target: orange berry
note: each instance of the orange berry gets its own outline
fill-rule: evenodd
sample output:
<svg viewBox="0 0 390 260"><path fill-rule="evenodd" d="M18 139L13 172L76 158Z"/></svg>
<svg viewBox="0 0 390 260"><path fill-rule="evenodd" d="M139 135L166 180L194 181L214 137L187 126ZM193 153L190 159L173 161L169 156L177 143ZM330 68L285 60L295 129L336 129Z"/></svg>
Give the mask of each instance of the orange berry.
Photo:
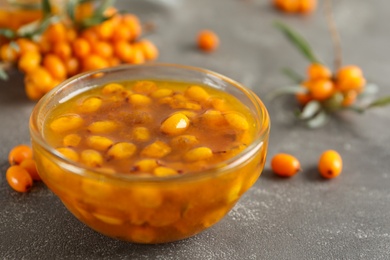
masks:
<svg viewBox="0 0 390 260"><path fill-rule="evenodd" d="M49 42L56 43L60 42L68 40L67 39L67 30L64 24L62 23L56 23L49 26L45 33Z"/></svg>
<svg viewBox="0 0 390 260"><path fill-rule="evenodd" d="M300 105L304 106L305 105L312 100L312 98L310 94L308 93L297 93L295 96Z"/></svg>
<svg viewBox="0 0 390 260"><path fill-rule="evenodd" d="M300 162L293 156L289 154L281 153L274 156L271 161L271 167L274 173L280 176L285 177L289 177L293 176L298 172L300 171Z"/></svg>
<svg viewBox="0 0 390 260"><path fill-rule="evenodd" d="M39 50L42 54L44 54L48 53L52 51L53 44L48 41L47 38L48 37L43 36L39 42L38 44Z"/></svg>
<svg viewBox="0 0 390 260"><path fill-rule="evenodd" d="M18 56L18 55L17 51L13 48L12 48L10 44L5 44L1 46L0 51L0 56L1 60L8 62L14 62L17 60Z"/></svg>
<svg viewBox="0 0 390 260"><path fill-rule="evenodd" d="M86 71L100 69L108 67L108 63L106 60L99 56L94 54L88 56L83 59L83 70Z"/></svg>
<svg viewBox="0 0 390 260"><path fill-rule="evenodd" d="M111 6L107 8L104 12L104 16L109 17L114 15L119 11L114 7Z"/></svg>
<svg viewBox="0 0 390 260"><path fill-rule="evenodd" d="M138 46L134 46L132 52L132 56L130 60L126 62L133 64L141 64L145 62L145 57L142 51Z"/></svg>
<svg viewBox="0 0 390 260"><path fill-rule="evenodd" d="M53 53L59 57L64 61L70 58L72 54L72 49L69 43L65 42L61 42L54 45Z"/></svg>
<svg viewBox="0 0 390 260"><path fill-rule="evenodd" d="M32 179L36 181L40 181L41 179L38 173L38 172L35 160L33 159L24 159L20 165L23 168L29 173Z"/></svg>
<svg viewBox="0 0 390 260"><path fill-rule="evenodd" d="M318 80L314 80L309 82L308 89L309 87L310 94L313 99L321 101L331 97L334 91L334 86L333 82L329 80L320 79Z"/></svg>
<svg viewBox="0 0 390 260"><path fill-rule="evenodd" d="M19 69L24 72L29 72L38 67L41 61L41 55L40 53L35 51L30 51L32 52L27 52L22 55L19 60L18 65Z"/></svg>
<svg viewBox="0 0 390 260"><path fill-rule="evenodd" d="M299 11L300 7L299 1L295 0L274 0L274 6L280 10L289 13L295 13Z"/></svg>
<svg viewBox="0 0 390 260"><path fill-rule="evenodd" d="M77 37L77 32L76 30L72 28L68 28L67 32L66 33L66 38L67 42L73 42Z"/></svg>
<svg viewBox="0 0 390 260"><path fill-rule="evenodd" d="M45 56L43 61L43 65L46 69L51 75L53 77L57 79L61 80L65 79L67 74L65 65L59 57L53 54L49 54Z"/></svg>
<svg viewBox="0 0 390 260"><path fill-rule="evenodd" d="M313 12L316 8L317 4L317 0L300 0L299 3L299 12L304 13L309 13Z"/></svg>
<svg viewBox="0 0 390 260"><path fill-rule="evenodd" d="M332 74L329 68L321 64L317 63L311 63L307 69L307 73L308 77L310 80L325 79L330 79L332 76Z"/></svg>
<svg viewBox="0 0 390 260"><path fill-rule="evenodd" d="M346 107L350 106L355 103L355 102L357 98L357 92L353 90L351 90L344 93L344 97L342 102L342 106Z"/></svg>
<svg viewBox="0 0 390 260"><path fill-rule="evenodd" d="M113 67L119 65L121 62L119 58L115 57L111 57L107 59L107 61L109 65L109 67Z"/></svg>
<svg viewBox="0 0 390 260"><path fill-rule="evenodd" d="M342 170L342 159L339 153L333 150L328 150L324 152L321 154L318 164L318 168L321 175L325 178L334 178L340 175L340 174Z"/></svg>
<svg viewBox="0 0 390 260"><path fill-rule="evenodd" d="M132 37L131 32L128 27L124 24L119 24L119 25L115 27L115 31L113 33L112 37L114 41L129 41Z"/></svg>
<svg viewBox="0 0 390 260"><path fill-rule="evenodd" d="M25 169L20 166L16 165L15 165L8 168L6 173L6 177L7 181L11 188L12 188L16 191L21 192L26 192L30 190L33 184L33 181L30 175Z"/></svg>
<svg viewBox="0 0 390 260"><path fill-rule="evenodd" d="M210 52L215 50L218 48L219 44L219 39L217 35L213 32L209 30L202 30L198 35L197 42L200 49L206 52Z"/></svg>
<svg viewBox="0 0 390 260"><path fill-rule="evenodd" d="M159 52L157 48L151 41L144 39L136 43L136 44L141 50L146 60L156 60L159 54Z"/></svg>
<svg viewBox="0 0 390 260"><path fill-rule="evenodd" d="M142 32L142 29L141 24L137 16L136 16L132 14L124 14L122 17L122 24L124 24L128 29L131 33L130 36L130 40L133 41L137 39L138 39Z"/></svg>
<svg viewBox="0 0 390 260"><path fill-rule="evenodd" d="M12 165L18 165L23 161L27 159L32 159L33 155L33 153L31 147L27 145L21 144L22 145L18 145L11 149L8 156L8 160L11 166Z"/></svg>
<svg viewBox="0 0 390 260"><path fill-rule="evenodd" d="M76 57L81 58L83 58L89 55L91 49L90 44L86 39L78 38L73 43L72 48L73 46L73 51Z"/></svg>
<svg viewBox="0 0 390 260"><path fill-rule="evenodd" d="M133 48L132 48L131 44L125 41L119 41L114 44L114 52L116 56L122 60L122 61L127 62L131 61L132 57Z"/></svg>
<svg viewBox="0 0 390 260"><path fill-rule="evenodd" d="M342 68L338 71L336 76L337 82L337 88L341 90L342 91L352 90L356 90L360 91L364 86L366 82L363 76L362 70L358 67L353 65L349 65Z"/></svg>
<svg viewBox="0 0 390 260"><path fill-rule="evenodd" d="M23 55L29 52L39 52L39 46L34 42L25 38L20 38L16 40L17 45L18 45L20 50L19 53L21 55Z"/></svg>
<svg viewBox="0 0 390 260"><path fill-rule="evenodd" d="M26 81L31 81L31 83L35 85L41 92L46 93L52 88L53 80L53 78L49 72L44 68L40 66L31 71L27 74Z"/></svg>
<svg viewBox="0 0 390 260"><path fill-rule="evenodd" d="M25 92L27 96L30 100L39 100L45 93L37 86L32 82L27 80L26 81L24 85L25 85Z"/></svg>
<svg viewBox="0 0 390 260"><path fill-rule="evenodd" d="M81 37L87 41L88 43L92 45L92 44L96 43L99 39L99 38L96 32L92 29L87 29L82 32Z"/></svg>
<svg viewBox="0 0 390 260"><path fill-rule="evenodd" d="M92 46L93 52L94 53L98 55L103 58L108 58L113 56L113 46L107 42L101 41L98 42Z"/></svg>
<svg viewBox="0 0 390 260"><path fill-rule="evenodd" d="M100 40L108 40L112 38L115 30L117 29L115 27L114 29L114 24L111 20L107 20L100 24L96 27L96 33Z"/></svg>
<svg viewBox="0 0 390 260"><path fill-rule="evenodd" d="M64 62L68 77L69 76L73 76L79 73L80 69L80 65L78 59L73 57L71 57Z"/></svg>

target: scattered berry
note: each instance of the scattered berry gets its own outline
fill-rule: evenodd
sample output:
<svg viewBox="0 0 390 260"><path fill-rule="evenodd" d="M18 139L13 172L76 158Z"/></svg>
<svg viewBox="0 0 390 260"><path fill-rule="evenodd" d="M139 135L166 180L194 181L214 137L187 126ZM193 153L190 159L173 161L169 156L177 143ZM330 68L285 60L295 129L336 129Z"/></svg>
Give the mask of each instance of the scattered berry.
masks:
<svg viewBox="0 0 390 260"><path fill-rule="evenodd" d="M339 176L342 170L342 159L339 153L333 150L326 150L321 156L318 163L318 168L320 173L323 177L328 179L333 178Z"/></svg>
<svg viewBox="0 0 390 260"><path fill-rule="evenodd" d="M300 163L298 159L291 155L283 153L281 153L274 156L271 161L271 167L274 173L280 176L285 177L291 177L295 175L296 173L300 171Z"/></svg>

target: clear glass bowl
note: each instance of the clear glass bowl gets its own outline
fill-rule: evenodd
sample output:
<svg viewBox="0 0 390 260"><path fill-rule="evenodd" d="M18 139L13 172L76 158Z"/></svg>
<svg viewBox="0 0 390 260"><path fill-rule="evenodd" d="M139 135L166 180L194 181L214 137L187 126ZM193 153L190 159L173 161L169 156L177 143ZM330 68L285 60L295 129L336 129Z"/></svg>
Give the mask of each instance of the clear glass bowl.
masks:
<svg viewBox="0 0 390 260"><path fill-rule="evenodd" d="M260 100L253 92L231 79L207 70L179 65L159 64L149 64L147 65L124 66L85 73L74 77L64 82L47 94L38 102L31 115L30 128L33 150L40 176L45 183L62 201L67 208L81 221L93 229L108 236L137 243L165 243L190 237L212 226L224 217L236 203L241 196L256 182L264 167L268 142L270 122L266 108ZM243 103L251 112L255 120L253 142L236 156L203 172L166 177L144 177L125 174L110 174L87 168L66 159L47 143L44 134L46 117L59 102L64 102L68 98L92 88L115 81L140 80L144 79L171 80L203 84L230 93Z"/></svg>

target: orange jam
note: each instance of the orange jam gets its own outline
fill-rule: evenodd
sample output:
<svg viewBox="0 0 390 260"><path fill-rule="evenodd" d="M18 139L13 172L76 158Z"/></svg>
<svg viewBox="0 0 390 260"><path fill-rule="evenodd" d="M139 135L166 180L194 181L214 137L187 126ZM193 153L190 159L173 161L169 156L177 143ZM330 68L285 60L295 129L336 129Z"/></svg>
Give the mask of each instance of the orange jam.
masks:
<svg viewBox="0 0 390 260"><path fill-rule="evenodd" d="M261 126L250 110L232 95L208 86L186 82L146 80L111 83L101 86L88 88L75 96L63 98L45 117L43 133L45 141L56 149L57 156L33 141L34 152L40 175L49 188L57 194L69 210L79 219L94 229L109 236L137 243L160 243L178 240L191 236L218 222L234 205L243 193L251 187L259 176L264 166L268 136L251 153L238 163L231 165L229 159L237 155L253 142ZM73 165L57 157L61 155L71 161ZM268 126L268 117L264 123Z"/></svg>

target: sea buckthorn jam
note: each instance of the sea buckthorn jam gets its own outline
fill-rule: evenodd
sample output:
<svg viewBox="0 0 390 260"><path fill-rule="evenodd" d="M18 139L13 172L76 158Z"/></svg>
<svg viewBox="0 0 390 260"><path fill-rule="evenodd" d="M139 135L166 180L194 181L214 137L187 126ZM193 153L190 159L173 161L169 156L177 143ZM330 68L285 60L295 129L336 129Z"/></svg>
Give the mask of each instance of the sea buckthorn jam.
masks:
<svg viewBox="0 0 390 260"><path fill-rule="evenodd" d="M58 91L59 102L52 102L42 117L32 117L33 133L36 122L44 118L39 124L42 141L38 142L33 134L33 150L40 176L45 183L77 218L92 228L108 236L138 243L163 243L190 237L211 226L224 217L240 198L257 180L264 166L268 138L269 120L265 111L254 113L253 104L246 104L227 92L206 85L166 80L139 80L110 83L100 86L83 86L79 94L70 96Z"/></svg>
<svg viewBox="0 0 390 260"><path fill-rule="evenodd" d="M50 144L66 157L70 158L86 166L102 169L114 173L140 174L160 177L197 172L204 170L237 154L247 146L252 141L254 120L247 108L231 95L208 87L181 82L149 81L111 83L83 93L58 106L48 117L45 135Z"/></svg>

